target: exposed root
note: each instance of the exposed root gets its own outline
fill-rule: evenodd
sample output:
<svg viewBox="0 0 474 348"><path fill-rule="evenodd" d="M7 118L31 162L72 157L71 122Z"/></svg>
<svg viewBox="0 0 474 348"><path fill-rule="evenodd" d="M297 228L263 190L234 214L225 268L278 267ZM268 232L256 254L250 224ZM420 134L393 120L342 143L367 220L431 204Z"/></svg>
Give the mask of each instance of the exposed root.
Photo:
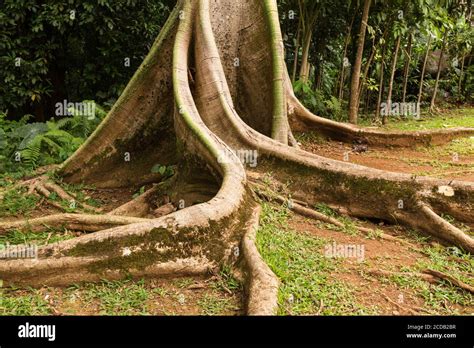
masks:
<svg viewBox="0 0 474 348"><path fill-rule="evenodd" d="M429 269L422 272L424 272L425 273L440 279L445 280L451 283L451 284L467 291L474 294L474 287L459 280L454 278L451 276L436 270Z"/></svg>
<svg viewBox="0 0 474 348"><path fill-rule="evenodd" d="M275 315L278 308L278 303L277 298L279 282L275 275L262 259L257 249L255 242L256 236L256 232L258 228L258 221L261 208L258 206L253 210L251 219L246 232L242 241L242 248L244 260L244 268L248 274L247 279L248 296L247 311L247 315Z"/></svg>
<svg viewBox="0 0 474 348"><path fill-rule="evenodd" d="M105 257L62 257L60 258L51 258L25 262L25 260L17 261L19 260L2 261L0 264L0 273L3 277L5 286L23 286L27 287L58 286L66 286L77 283L86 282L97 282L105 279L114 280L123 279L124 275L122 272L111 270L105 274L94 272L94 264L107 261ZM141 268L132 268L127 272L128 276L132 276L138 278L146 276L161 277L174 276L172 277L202 275L208 274L210 266L198 259L190 258L173 261L170 261L152 264Z"/></svg>
<svg viewBox="0 0 474 348"><path fill-rule="evenodd" d="M384 298L390 303L393 305L394 305L400 309L400 310L408 312L414 315L416 315L419 313L410 308L407 308L403 306L395 301L391 299L385 294L383 294Z"/></svg>
<svg viewBox="0 0 474 348"><path fill-rule="evenodd" d="M418 272L397 272L384 270L374 269L370 269L366 272L372 275L379 276L387 277L394 276L408 276L417 278L428 282L434 284L438 283L441 281L447 281L452 284L452 285L469 292L474 294L474 287L444 273L432 269L424 270L422 273Z"/></svg>
<svg viewBox="0 0 474 348"><path fill-rule="evenodd" d="M289 115L294 130L306 131L310 129L320 133L338 141L351 142L357 141L374 146L409 147L420 145L426 146L433 145L442 145L458 137L468 136L474 134L474 128L457 128L427 131L405 132L387 132L376 130L362 128L349 124L337 122L314 115L308 109L307 110L295 96L290 86L287 86L288 103L290 112L294 113Z"/></svg>
<svg viewBox="0 0 474 348"><path fill-rule="evenodd" d="M97 208L89 205L86 203L81 202L77 201L77 198L72 195L68 193L58 185L54 183L49 181L45 181L43 185L47 189L53 192L54 192L62 199L69 202L77 202L78 205L87 210L89 210L97 213L101 210Z"/></svg>
<svg viewBox="0 0 474 348"><path fill-rule="evenodd" d="M36 192L37 192L45 198L45 202L50 205L62 211L66 210L65 209L61 204L50 199L49 198L51 194L52 193L41 184L39 183L37 183L33 185Z"/></svg>
<svg viewBox="0 0 474 348"><path fill-rule="evenodd" d="M278 27L277 4L274 0L223 1L218 3L207 0L192 1L180 0L146 58L110 112L88 140L61 167L59 173L69 183L89 183L99 187L136 187L164 180L163 176L152 172L153 165L178 166L179 174L170 202L156 200L160 188L156 186L144 194L103 216L70 214L62 214L26 221L4 224L3 229L40 229L46 226L65 226L72 229L99 231L82 235L77 238L39 247L37 260L12 260L0 262L0 278L8 285L39 286L122 278L126 276L173 276L187 274L204 274L236 259L233 250L241 244L241 265L246 277L249 314L275 314L277 307L278 280L259 255L255 242L259 212L248 187L246 170L234 151L258 151L259 171L272 171L280 182L292 178L289 189L301 195L302 200L324 202L329 205L343 205L350 215L402 221L464 248L473 252L472 241L426 206L419 206L418 202L424 202L437 211L462 210L467 220L473 210L474 186L463 182L451 183L376 170L323 158L298 149L288 125L286 109L287 101L294 117L305 126L349 141L361 140L370 144L403 146L439 142L455 135L471 134L472 129L405 134L368 131L318 118L303 108L284 85L283 45ZM58 203L48 199L53 191L62 199L71 201L74 197L57 185L43 177L24 182L30 193L38 192L49 203L61 209ZM305 207L305 203L293 201L293 210L342 227L341 222ZM227 28L220 9L225 5L236 11L241 23ZM172 203L183 199L198 186L201 190L204 184L206 191L188 202L184 209L173 211ZM441 196L432 189L439 185L451 185L455 194L454 198ZM397 202L402 198L408 210L396 213ZM149 216L153 211L160 218L146 219L128 216ZM220 53L213 31L220 37L220 48L229 50ZM239 69L227 58L241 58ZM378 235L370 229L358 227L362 233ZM404 243L394 237L382 235L384 239ZM233 98L238 101L239 117L233 103ZM436 279L432 274L422 274L425 279ZM192 181L202 173L205 180ZM124 153L130 155L130 161L124 161ZM217 13L210 18L210 7ZM82 203L84 209L96 209ZM226 72L233 87L227 83ZM269 42L263 47L258 43Z"/></svg>
<svg viewBox="0 0 474 348"><path fill-rule="evenodd" d="M462 248L468 252L474 255L474 239L438 215L426 204L418 201L419 209L413 212L397 212L393 214L397 217L396 218L408 225L420 230L427 231L436 238L442 241L450 243Z"/></svg>
<svg viewBox="0 0 474 348"><path fill-rule="evenodd" d="M109 215L133 216L138 217L144 217L148 215L150 211L151 206L150 201L158 195L161 189L161 185L158 184L149 189L142 194L130 201L126 203L107 213Z"/></svg>
<svg viewBox="0 0 474 348"><path fill-rule="evenodd" d="M366 271L368 274L376 276L388 277L393 276L406 276L415 277L428 282L431 283L436 283L436 280L434 276L427 274L416 272L400 272L390 271L379 269L370 269Z"/></svg>
<svg viewBox="0 0 474 348"><path fill-rule="evenodd" d="M148 221L148 219L129 217L102 215L76 214L71 214L65 213L46 216L23 221L0 223L0 235L5 233L11 230L30 231L34 232L43 230L47 228L55 228L62 227L73 230L92 232L110 228L112 227Z"/></svg>
<svg viewBox="0 0 474 348"><path fill-rule="evenodd" d="M258 194L270 200L274 200L282 204L286 204L289 209L303 216L311 218L320 221L328 223L341 228L345 228L345 224L335 218L331 217L304 206L304 205L308 206L307 203L291 199L286 199L283 197L275 194L271 195L264 193L265 188L258 184L252 183L258 187ZM374 237L406 245L415 250L419 250L416 246L407 241L382 232L368 228L359 226L355 226L356 229L369 237Z"/></svg>

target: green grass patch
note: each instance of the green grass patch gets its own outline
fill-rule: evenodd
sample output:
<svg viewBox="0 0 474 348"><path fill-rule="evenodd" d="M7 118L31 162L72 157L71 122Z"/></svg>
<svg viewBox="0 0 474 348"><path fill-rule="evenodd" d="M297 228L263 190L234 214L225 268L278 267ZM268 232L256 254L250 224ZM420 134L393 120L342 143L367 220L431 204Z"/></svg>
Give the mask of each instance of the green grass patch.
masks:
<svg viewBox="0 0 474 348"><path fill-rule="evenodd" d="M50 229L45 231L37 232L22 232L15 230L10 231L4 235L0 235L0 244L4 244L8 243L12 245L27 244L34 244L41 245L50 244L74 238L76 236L70 231L62 231Z"/></svg>
<svg viewBox="0 0 474 348"><path fill-rule="evenodd" d="M429 113L423 112L419 120L411 119L389 119L389 123L383 127L389 130L414 131L436 129L444 129L458 127L474 127L474 108L461 108L457 109L453 109L443 113L430 115Z"/></svg>
<svg viewBox="0 0 474 348"><path fill-rule="evenodd" d="M3 199L0 200L0 217L10 216L15 215L26 215L34 209L39 199L37 196L31 195L27 195L26 188L21 187L17 188L8 189L3 195Z"/></svg>
<svg viewBox="0 0 474 348"><path fill-rule="evenodd" d="M399 287L413 289L425 300L425 308L429 309L440 315L453 314L459 314L459 310L451 305L453 304L464 306L474 306L474 296L468 292L460 289L445 281L438 284L431 284L421 279L410 276L399 275L395 275L387 278L390 282L396 283ZM458 247L429 246L425 246L424 250L429 259L421 258L415 266L402 269L402 272L421 272L427 269L432 269L440 271L473 286L472 274L474 273L474 261L470 255L461 251Z"/></svg>
<svg viewBox="0 0 474 348"><path fill-rule="evenodd" d="M300 315L317 313L322 300L324 306L320 314L327 315L360 315L373 313L374 309L365 308L357 303L356 299L347 285L336 279L331 279L331 273L336 271L342 261L324 256L324 246L333 241L312 236L304 233L291 230L287 224L289 212L286 208L275 208L264 202L261 218L261 223L257 235L257 246L264 260L281 281L278 297L279 307L278 314L283 315Z"/></svg>
<svg viewBox="0 0 474 348"><path fill-rule="evenodd" d="M238 309L232 303L230 299L222 297L217 296L208 293L203 296L203 298L199 299L197 303L200 308L202 315L222 315L230 311Z"/></svg>
<svg viewBox="0 0 474 348"><path fill-rule="evenodd" d="M19 291L15 289L4 289L0 288L0 315L46 315L51 314L51 309L39 290L31 289Z"/></svg>
<svg viewBox="0 0 474 348"><path fill-rule="evenodd" d="M146 315L150 314L148 308L147 302L150 296L149 290L145 287L145 282L143 279L138 281L127 280L113 281L103 281L97 284L88 284L81 288L76 286L69 288L70 291L81 289L83 299L87 303L95 302L99 306L99 315Z"/></svg>

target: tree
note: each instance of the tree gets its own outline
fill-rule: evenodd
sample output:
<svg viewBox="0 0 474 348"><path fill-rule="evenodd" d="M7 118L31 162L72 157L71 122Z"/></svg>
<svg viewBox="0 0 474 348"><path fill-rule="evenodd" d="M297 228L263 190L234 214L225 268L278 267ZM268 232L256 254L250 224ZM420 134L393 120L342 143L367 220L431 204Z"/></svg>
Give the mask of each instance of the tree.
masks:
<svg viewBox="0 0 474 348"><path fill-rule="evenodd" d="M357 108L359 95L358 95L360 79L360 74L362 63L363 52L364 48L365 36L369 14L371 0L364 0L363 14L362 16L359 34L357 44L357 51L353 67L351 81L350 97L349 108L349 121L354 124L357 124L357 116L358 112Z"/></svg>
<svg viewBox="0 0 474 348"><path fill-rule="evenodd" d="M388 110L391 110L392 100L393 85L397 66L399 47L400 48L401 39L402 35L399 31L397 36L395 46L395 50L392 59L392 63L391 72L388 89L387 102L387 106ZM385 113L382 118L383 124L386 124L387 114L388 113Z"/></svg>
<svg viewBox="0 0 474 348"><path fill-rule="evenodd" d="M445 33L442 40L442 44L439 58L434 88L430 104L430 112L434 112L435 110L436 97L438 89L439 82L441 71L442 63L444 56L446 44L447 33Z"/></svg>
<svg viewBox="0 0 474 348"><path fill-rule="evenodd" d="M281 134L290 135L289 122L293 129L313 130L347 142L362 141L372 145L412 146L419 143L442 142L461 134L473 134L473 128L411 133L388 133L360 128L317 117L304 108L295 97L283 59L283 49L276 2L272 0L221 3L202 0L198 1L179 1L149 53L104 121L78 151L54 172L66 182L94 184L98 188L139 187L147 183L158 183L133 200L104 215L62 214L0 224L0 231L15 229L39 230L45 226L75 226L94 233L39 248L37 260L12 260L0 262L0 277L6 285L55 285L128 276L203 274L226 263L240 269L249 293L247 308L249 314L273 314L276 308L278 280L260 258L254 242L260 207L252 191L260 194L264 175L271 171L276 181L287 182L295 197L310 202L320 201L328 204L347 207L351 215L398 222L429 234L446 243L474 252L474 239L438 215L445 211L461 222L473 222L474 189L471 183L441 180L387 172L320 157L285 144ZM62 194L61 188L46 177L40 176L21 183L33 190L48 187L50 191ZM179 210L150 218L148 214L171 202ZM302 209L297 202L289 201L291 209ZM225 21L211 21L211 13L214 18L229 18Z"/></svg>
<svg viewBox="0 0 474 348"><path fill-rule="evenodd" d="M300 17L302 45L303 50L302 53L302 58L300 72L300 79L306 83L309 77L310 69L309 56L311 45L313 30L315 24L318 17L319 11L319 2L310 0L298 0L299 9Z"/></svg>

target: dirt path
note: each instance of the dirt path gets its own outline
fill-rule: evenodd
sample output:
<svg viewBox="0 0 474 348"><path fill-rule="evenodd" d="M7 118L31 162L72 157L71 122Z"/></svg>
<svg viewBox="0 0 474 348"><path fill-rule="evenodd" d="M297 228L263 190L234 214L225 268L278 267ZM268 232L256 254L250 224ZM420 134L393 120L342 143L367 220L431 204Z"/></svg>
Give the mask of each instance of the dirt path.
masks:
<svg viewBox="0 0 474 348"><path fill-rule="evenodd" d="M418 148L414 149L406 148L373 148L363 145L354 145L331 141L327 141L318 137L299 136L302 149L324 157L342 161L346 161L374 168L390 171L408 173L423 176L432 176L440 178L446 178L470 181L474 181L474 141L468 138L461 141L453 142L444 146L433 148Z"/></svg>
<svg viewBox="0 0 474 348"><path fill-rule="evenodd" d="M426 301L426 296L430 296L430 291L434 293L442 291L439 285L434 285L421 281L412 281L412 286L403 279L390 279L373 275L368 272L374 269L400 272L412 268L416 268L419 263L430 263L428 256L418 251L412 250L409 246L395 242L375 239L369 239L361 235L353 235L320 227L316 221L302 217L296 214L292 214L289 221L289 227L297 231L309 234L316 237L332 240L335 246L363 246L364 250L363 261L349 257L342 257L342 262L335 271L331 273L330 279L345 283L353 292L357 303L365 307L373 307L378 315L408 315L445 314L449 313L474 314L474 301L467 305L463 305L447 300L443 302L441 308L435 308L433 304ZM363 223L367 227L382 229L384 233L396 236L404 236L398 226L382 226L369 223ZM427 247L410 238L402 238L408 240L414 245L422 250Z"/></svg>

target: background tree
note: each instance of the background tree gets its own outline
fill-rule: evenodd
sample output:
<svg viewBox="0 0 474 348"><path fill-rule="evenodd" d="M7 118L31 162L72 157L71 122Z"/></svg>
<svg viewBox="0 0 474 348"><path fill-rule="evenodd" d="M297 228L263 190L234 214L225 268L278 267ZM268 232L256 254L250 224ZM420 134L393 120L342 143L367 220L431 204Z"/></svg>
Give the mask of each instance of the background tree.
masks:
<svg viewBox="0 0 474 348"><path fill-rule="evenodd" d="M25 1L4 0L0 10L0 110L6 112L10 118L18 118L26 114L33 114L37 121L43 121L53 116L55 103L62 100L77 101L85 99L94 99L101 103L115 100L149 49L169 13L168 6L173 5L174 1L105 0L95 1L81 1L73 0L65 2L29 0Z"/></svg>
<svg viewBox="0 0 474 348"><path fill-rule="evenodd" d="M360 29L357 42L357 51L352 71L351 84L351 90L349 106L349 122L357 124L357 116L358 110L357 110L359 94L360 73L362 61L367 24L371 2L371 0L364 0L364 4L361 22Z"/></svg>

